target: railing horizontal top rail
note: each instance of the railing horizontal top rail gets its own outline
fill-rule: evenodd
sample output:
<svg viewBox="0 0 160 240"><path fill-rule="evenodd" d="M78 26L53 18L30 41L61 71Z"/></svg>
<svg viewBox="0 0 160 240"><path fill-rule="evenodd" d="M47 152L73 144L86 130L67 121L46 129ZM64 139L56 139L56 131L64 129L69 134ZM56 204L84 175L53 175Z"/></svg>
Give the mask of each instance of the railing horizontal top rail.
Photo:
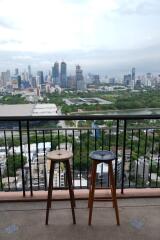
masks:
<svg viewBox="0 0 160 240"><path fill-rule="evenodd" d="M56 128L52 127L54 128L32 128L31 131L36 131L40 132L45 131L52 131L52 132L54 131L58 132L56 131L72 131L89 130L93 130L93 128L91 127L68 127ZM146 127L136 126L138 127L126 127L127 130L147 130L145 131L153 129L155 130L159 130L160 129L159 125L158 127L154 126ZM19 128L15 129L11 128L0 128L0 131L11 132L11 131L18 132L19 132ZM113 126L109 127L103 127L102 125L101 129L104 130L116 130L116 127ZM124 128L123 127L119 127L119 130L124 130ZM26 130L28 129L24 128L22 129L28 131Z"/></svg>
<svg viewBox="0 0 160 240"><path fill-rule="evenodd" d="M46 116L0 116L0 121L30 121L49 120L102 120L106 119L107 120L130 120L143 119L141 120L148 119L160 119L160 114L142 115L135 115L137 114L131 115L108 115L102 114L104 115L64 115Z"/></svg>

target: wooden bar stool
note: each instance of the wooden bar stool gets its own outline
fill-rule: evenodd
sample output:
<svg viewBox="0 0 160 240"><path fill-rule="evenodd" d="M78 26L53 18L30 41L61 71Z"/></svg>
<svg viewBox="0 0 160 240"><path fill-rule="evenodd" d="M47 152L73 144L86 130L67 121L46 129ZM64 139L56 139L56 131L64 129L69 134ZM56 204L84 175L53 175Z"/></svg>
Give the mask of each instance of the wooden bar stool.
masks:
<svg viewBox="0 0 160 240"><path fill-rule="evenodd" d="M47 202L46 217L46 225L48 225L49 211L49 210L51 207L52 195L53 181L54 169L55 163L59 163L61 162L65 163L66 167L66 177L67 175L69 189L71 206L72 212L73 224L76 224L75 214L74 207L75 209L75 204L74 193L72 183L72 179L70 165L69 161L72 157L73 156L72 152L65 150L53 150L55 151L48 152L47 157L48 160L51 160L50 171L49 181L48 194Z"/></svg>
<svg viewBox="0 0 160 240"><path fill-rule="evenodd" d="M96 176L97 164L101 163L105 163L108 164L108 171L110 182L110 186L112 198L113 206L115 208L115 212L116 216L117 225L120 225L119 215L117 202L116 193L115 182L113 172L112 161L116 159L116 158L115 154L111 151L103 150L98 150L90 153L89 157L91 158L92 162L91 182L90 186L88 203L89 213L88 225L91 225L92 218L92 214L94 198L95 186L96 180Z"/></svg>

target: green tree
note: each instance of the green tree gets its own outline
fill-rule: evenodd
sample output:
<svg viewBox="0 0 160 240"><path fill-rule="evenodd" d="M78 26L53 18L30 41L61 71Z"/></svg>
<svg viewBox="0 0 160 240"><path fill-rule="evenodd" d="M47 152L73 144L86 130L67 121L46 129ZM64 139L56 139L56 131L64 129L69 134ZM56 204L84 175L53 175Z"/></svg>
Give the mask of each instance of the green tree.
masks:
<svg viewBox="0 0 160 240"><path fill-rule="evenodd" d="M8 157L6 163L6 169L4 175L7 176L7 175L11 176L11 177L15 175L16 170L22 167L21 162L21 155L19 154L16 154L12 155L8 155ZM25 165L27 161L26 157L23 156L23 165Z"/></svg>

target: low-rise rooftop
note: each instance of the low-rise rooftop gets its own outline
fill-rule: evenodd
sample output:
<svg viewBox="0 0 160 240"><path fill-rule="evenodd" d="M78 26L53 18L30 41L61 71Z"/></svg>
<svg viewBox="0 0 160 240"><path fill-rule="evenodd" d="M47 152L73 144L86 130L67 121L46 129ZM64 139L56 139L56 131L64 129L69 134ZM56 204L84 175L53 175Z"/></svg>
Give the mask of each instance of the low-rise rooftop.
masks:
<svg viewBox="0 0 160 240"><path fill-rule="evenodd" d="M0 105L0 116L44 116L52 116L57 115L57 108L55 104L22 104L10 105L4 104L6 105Z"/></svg>

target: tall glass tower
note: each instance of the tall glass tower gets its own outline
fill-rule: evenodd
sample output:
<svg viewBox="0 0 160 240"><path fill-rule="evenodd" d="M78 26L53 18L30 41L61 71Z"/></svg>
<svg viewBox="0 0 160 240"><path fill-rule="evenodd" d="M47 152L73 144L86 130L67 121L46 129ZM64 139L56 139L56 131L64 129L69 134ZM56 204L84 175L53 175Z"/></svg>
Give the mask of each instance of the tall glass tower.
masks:
<svg viewBox="0 0 160 240"><path fill-rule="evenodd" d="M55 62L53 67L52 68L52 79L54 84L58 84L59 86L59 79L60 81L59 76L59 63L57 62Z"/></svg>
<svg viewBox="0 0 160 240"><path fill-rule="evenodd" d="M83 91L84 89L85 91L85 86L84 81L83 72L80 66L78 64L76 67L76 86L77 90Z"/></svg>
<svg viewBox="0 0 160 240"><path fill-rule="evenodd" d="M132 87L134 90L135 82L135 68L132 68Z"/></svg>
<svg viewBox="0 0 160 240"><path fill-rule="evenodd" d="M60 79L60 83L62 88L66 88L67 86L67 66L65 62L61 62L61 66Z"/></svg>

